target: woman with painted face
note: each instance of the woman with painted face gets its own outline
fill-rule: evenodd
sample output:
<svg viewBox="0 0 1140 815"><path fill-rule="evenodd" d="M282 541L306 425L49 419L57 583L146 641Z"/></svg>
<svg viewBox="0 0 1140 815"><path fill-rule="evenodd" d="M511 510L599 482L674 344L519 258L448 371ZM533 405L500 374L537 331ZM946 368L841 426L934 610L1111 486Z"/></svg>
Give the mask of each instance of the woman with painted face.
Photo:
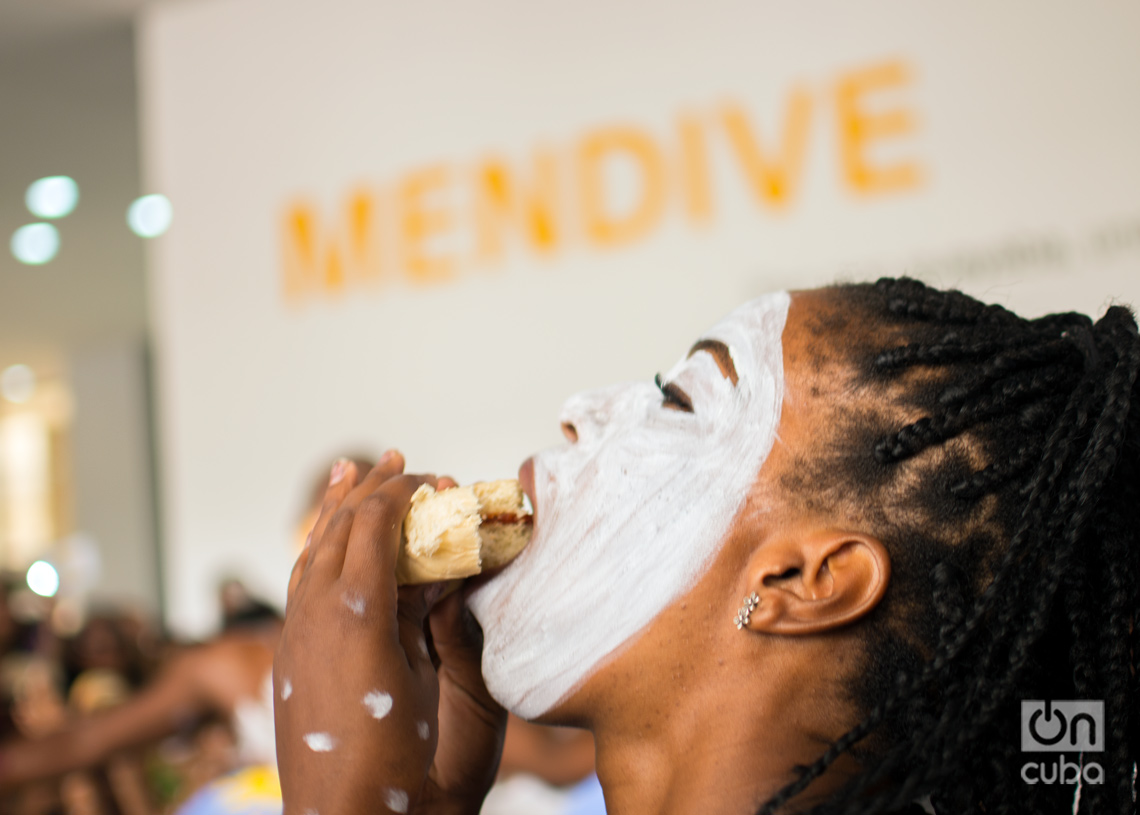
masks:
<svg viewBox="0 0 1140 815"><path fill-rule="evenodd" d="M380 812L476 813L494 776L506 708L528 719L590 728L597 742L597 768L610 813L899 812L1135 812L1140 592L1140 412L1136 405L1140 341L1131 311L1113 306L1097 323L1075 313L1025 320L1001 308L904 279L769 296L740 307L705 334L666 376L573 397L561 417L569 445L537 455L519 471L537 513L532 545L502 573L437 602L439 587L396 589L394 567L401 520L415 487L433 477L403 475L400 455L391 453L369 474L338 468L311 541L293 572L285 631L275 664L278 754L287 815ZM1091 701L1078 730L1071 700Z"/></svg>

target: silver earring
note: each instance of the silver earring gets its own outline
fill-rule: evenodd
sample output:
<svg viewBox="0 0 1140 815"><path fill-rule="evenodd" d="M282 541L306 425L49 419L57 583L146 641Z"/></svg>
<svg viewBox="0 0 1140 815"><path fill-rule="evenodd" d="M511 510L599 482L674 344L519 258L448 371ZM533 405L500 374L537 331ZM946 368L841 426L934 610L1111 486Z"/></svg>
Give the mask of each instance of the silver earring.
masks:
<svg viewBox="0 0 1140 815"><path fill-rule="evenodd" d="M750 615L760 604L760 598L758 594L753 592L750 596L746 597L742 606L734 618L734 622L738 630L750 624Z"/></svg>

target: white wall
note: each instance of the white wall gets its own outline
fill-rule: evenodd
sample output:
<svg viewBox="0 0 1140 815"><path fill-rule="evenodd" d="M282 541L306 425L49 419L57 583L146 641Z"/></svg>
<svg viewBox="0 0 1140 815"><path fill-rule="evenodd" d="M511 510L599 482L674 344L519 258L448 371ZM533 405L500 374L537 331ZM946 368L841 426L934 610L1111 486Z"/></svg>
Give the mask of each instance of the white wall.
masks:
<svg viewBox="0 0 1140 815"><path fill-rule="evenodd" d="M706 326L742 300L766 290L906 271L1035 313L1073 308L1096 311L1112 296L1140 302L1140 48L1140 8L1131 2L1072 3L738 2L537 4L528 2L378 4L367 0L207 0L154 6L140 25L146 179L175 201L176 225L153 249L153 306L158 333L169 613L183 631L199 633L213 624L213 582L235 569L280 601L292 554L286 541L311 469L346 448L399 444L414 469L450 472L462 479L510 475L530 451L559 441L556 417L562 398L576 390L665 370ZM845 86L872 132L868 143L854 143ZM495 188L515 203L507 228L493 218ZM483 185L492 159L503 161L510 189ZM592 226L601 212L618 234ZM519 206L521 187L539 204Z"/></svg>

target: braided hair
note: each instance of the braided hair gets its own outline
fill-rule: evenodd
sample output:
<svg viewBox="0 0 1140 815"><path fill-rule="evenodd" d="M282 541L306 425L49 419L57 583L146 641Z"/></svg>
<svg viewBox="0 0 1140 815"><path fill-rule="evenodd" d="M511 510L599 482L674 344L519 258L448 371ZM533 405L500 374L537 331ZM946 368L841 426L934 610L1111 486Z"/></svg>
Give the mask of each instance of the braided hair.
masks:
<svg viewBox="0 0 1140 815"><path fill-rule="evenodd" d="M942 292L905 277L831 289L838 306L816 326L850 374L845 405L835 410L836 438L805 465L813 503L854 502L892 558L892 581L882 602L864 621L865 661L849 690L861 720L761 808L760 815L778 812L845 752L860 760L861 772L813 812L855 815L904 811L927 794L938 813L1071 813L1075 790L1066 784L1026 784L1019 772L1027 757L1019 751L1020 701L1038 699L1103 699L1105 752L1084 754L1102 765L1103 783L1082 785L1079 804L1084 813L1136 812L1135 777L1140 741L1137 665L1140 647L1140 415L1136 402L1140 347L1135 319L1129 309L1115 305L1097 322L1073 312L1028 320L955 291Z"/></svg>

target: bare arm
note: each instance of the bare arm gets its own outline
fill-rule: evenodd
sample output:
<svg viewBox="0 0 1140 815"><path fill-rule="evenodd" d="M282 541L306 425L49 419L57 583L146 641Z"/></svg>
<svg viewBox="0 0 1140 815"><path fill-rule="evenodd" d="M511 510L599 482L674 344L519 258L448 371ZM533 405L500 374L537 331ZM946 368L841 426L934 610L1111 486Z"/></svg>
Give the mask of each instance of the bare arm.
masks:
<svg viewBox="0 0 1140 815"><path fill-rule="evenodd" d="M500 767L500 776L505 777L518 773L530 773L555 786L565 786L582 780L594 770L595 749L592 735L589 731L558 728L532 724L511 715L508 723Z"/></svg>
<svg viewBox="0 0 1140 815"><path fill-rule="evenodd" d="M180 723L213 707L211 700L202 690L197 677L212 656L208 648L178 656L154 682L129 701L115 708L80 720L60 731L44 738L9 741L0 746L0 790L60 775L67 772L100 764L118 751L150 742L175 732Z"/></svg>

